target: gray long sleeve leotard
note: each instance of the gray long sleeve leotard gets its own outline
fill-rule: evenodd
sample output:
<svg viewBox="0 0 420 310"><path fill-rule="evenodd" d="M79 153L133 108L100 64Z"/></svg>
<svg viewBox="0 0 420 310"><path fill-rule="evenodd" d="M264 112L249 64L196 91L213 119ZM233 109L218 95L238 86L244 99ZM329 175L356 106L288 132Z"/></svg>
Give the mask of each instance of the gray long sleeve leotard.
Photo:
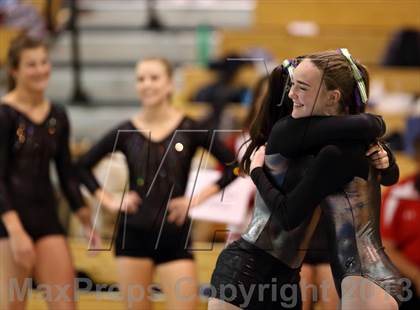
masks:
<svg viewBox="0 0 420 310"><path fill-rule="evenodd" d="M307 192L298 191L302 202L313 203L317 200L310 197L320 198L314 192L325 194L328 188L335 193L328 196L322 206L324 215L329 223L329 235L332 254L332 265L338 292L341 293L340 284L343 278L348 275L360 275L370 279L390 293L398 301L401 290L400 275L384 253L379 234L379 225L380 191L378 171L370 167L364 154L363 144L353 144L349 147L344 148L346 155L339 160L317 165L318 172L314 175L309 168L305 177L310 179L317 175L313 180L313 188L307 187ZM318 213L310 212L313 205L301 205L293 203L294 213L306 215L300 222L296 221L290 231L286 231L285 225L272 225L297 216L290 212L291 206L289 202L299 201L292 197L296 189L292 191L291 201L286 195L275 187L271 183L276 185L284 179L285 165L278 165L280 154L266 156L267 176L261 168L254 169L252 176L257 186L259 193L256 203L255 217L253 223L245 236L246 240L253 241L257 245L262 245L273 255L293 268L299 267L304 256L310 237L317 222ZM398 168L397 164L392 164L383 175L388 178L382 182L390 185L398 179ZM266 225L257 225L262 223L264 218L261 214L270 209L274 209L273 214L277 214L280 219L272 216L266 217ZM277 157L277 164L273 164L273 157ZM279 171L283 171L283 178L279 178ZM342 186L339 191L336 186ZM256 234L258 227L260 233Z"/></svg>
<svg viewBox="0 0 420 310"><path fill-rule="evenodd" d="M266 204L258 192L256 196L255 206L251 223L242 238L265 250L292 268L297 268L301 265L309 240L317 223L318 211L314 215L313 211L324 197L338 189L316 181L320 174L316 168L306 172L306 167L315 165L313 154L316 154L321 146L343 139L365 144L383 134L385 126L381 118L367 114L338 117L317 117L294 119L290 116L280 119L272 129L266 148L265 167L270 178L276 187L274 193L281 193L274 198L276 204ZM325 172L332 173L336 171L329 170ZM285 199L284 193L288 193ZM275 206L278 202L280 206ZM277 190L281 188L281 192Z"/></svg>

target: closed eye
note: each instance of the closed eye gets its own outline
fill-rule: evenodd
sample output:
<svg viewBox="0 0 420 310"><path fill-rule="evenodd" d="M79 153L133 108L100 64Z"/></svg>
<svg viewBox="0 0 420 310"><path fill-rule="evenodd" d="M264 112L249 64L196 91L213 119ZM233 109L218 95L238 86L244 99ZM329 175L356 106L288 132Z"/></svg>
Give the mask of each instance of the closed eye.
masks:
<svg viewBox="0 0 420 310"><path fill-rule="evenodd" d="M309 89L304 87L299 83L298 84L298 88L303 91L307 91ZM295 85L294 81L293 83L292 81L291 84L287 86L286 87L287 90L290 90L291 87Z"/></svg>

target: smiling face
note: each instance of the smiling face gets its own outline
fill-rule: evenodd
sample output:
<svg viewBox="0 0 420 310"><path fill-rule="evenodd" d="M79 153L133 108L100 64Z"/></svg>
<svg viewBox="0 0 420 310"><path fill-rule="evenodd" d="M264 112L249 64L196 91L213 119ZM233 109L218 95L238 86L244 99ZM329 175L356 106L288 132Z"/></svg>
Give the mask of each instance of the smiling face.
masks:
<svg viewBox="0 0 420 310"><path fill-rule="evenodd" d="M40 47L25 49L20 53L20 58L17 67L11 70L11 73L16 83L16 87L25 89L30 92L36 92L40 93L45 92L48 86L51 70L51 66L46 48L42 46Z"/></svg>
<svg viewBox="0 0 420 310"><path fill-rule="evenodd" d="M136 90L140 100L144 106L154 106L168 102L173 90L173 84L167 68L165 64L161 61L152 59L154 60L146 60L138 63L136 70Z"/></svg>
<svg viewBox="0 0 420 310"><path fill-rule="evenodd" d="M292 80L292 84L289 93L289 97L293 102L292 118L298 118L307 117L313 115L328 115L337 114L337 107L339 96L340 96L338 90L329 91L322 80L323 76L323 72L316 67L309 59L305 59L295 68Z"/></svg>

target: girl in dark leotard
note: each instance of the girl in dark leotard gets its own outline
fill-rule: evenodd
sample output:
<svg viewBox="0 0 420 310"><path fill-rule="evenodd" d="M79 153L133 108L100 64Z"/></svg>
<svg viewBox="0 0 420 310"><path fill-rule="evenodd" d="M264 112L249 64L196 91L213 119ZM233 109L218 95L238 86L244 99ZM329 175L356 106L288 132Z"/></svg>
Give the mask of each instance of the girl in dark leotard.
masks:
<svg viewBox="0 0 420 310"><path fill-rule="evenodd" d="M155 266L159 266L161 270L161 283L169 309L196 309L197 297L198 293L194 261L190 249L189 231L191 223L189 219L184 220L189 206L193 207L223 188L234 179L233 167L234 156L211 131L184 115L172 106L170 100L173 88L172 70L167 61L160 59L148 59L139 62L136 69L136 90L144 108L130 120L125 121L113 129L91 148L89 152L80 158L79 163L81 179L88 188L108 209L118 210L121 203L125 212L118 228L115 247L118 270L118 280L126 303L131 284L140 286L146 290L152 283ZM115 151L121 151L128 162L129 180L123 202L116 201L104 191L92 173L92 169L103 157ZM184 197L192 159L198 148L206 148L224 165L224 171L219 181L191 197ZM150 296L146 296L140 301L132 303L132 308L151 309Z"/></svg>
<svg viewBox="0 0 420 310"><path fill-rule="evenodd" d="M47 301L51 309L74 309L74 270L63 228L59 222L54 189L50 177L50 162L54 161L62 189L72 209L81 221L85 229L87 235L91 235L90 213L83 201L69 151L69 137L70 131L68 119L65 110L61 107L51 103L44 97L49 80L51 68L46 47L40 42L24 37L20 37L11 43L9 54L10 91L1 99L0 114L0 252L2 259L0 278L0 309L22 309L25 302L17 293L28 285L25 280L33 275L39 285L46 285L48 294ZM19 290L12 295L8 289L13 287ZM66 288L64 293L58 289Z"/></svg>
<svg viewBox="0 0 420 310"><path fill-rule="evenodd" d="M327 197L321 205L326 218L331 249L331 264L337 290L341 298L342 309L397 309L402 296L402 280L400 274L384 252L379 233L380 188L378 172L369 165L365 157L364 149L359 149L359 145L337 142L338 146L331 146L338 154L344 151L350 156L336 155L342 159L340 174L351 176L351 182L335 184L343 186L341 190ZM368 75L365 68L353 60L346 50L326 52L309 55L298 65L294 73L293 84L289 95L293 100L295 108L291 116L298 118L311 115L313 109L315 115L336 115L363 111L367 99ZM275 208L282 204L285 195L274 189L259 167L254 174L260 194L264 197L265 202ZM357 105L353 107L344 105L341 99L353 95L355 87L360 98L356 98ZM394 183L399 175L394 161L391 157L389 165L394 177L382 183L389 185ZM322 84L321 91L313 88ZM317 182L328 182L320 177ZM354 76L353 83L346 83ZM326 162L324 169L331 169ZM279 146L275 151L281 151L283 147Z"/></svg>
<svg viewBox="0 0 420 310"><path fill-rule="evenodd" d="M253 219L247 231L239 241L231 245L221 253L212 277L212 286L216 292L209 302L209 309L236 309L240 307L248 309L265 309L300 308L299 270L308 243L319 216L319 211L313 215L313 210L326 195L338 189L337 184L348 182L351 178L338 172L341 161L333 150L327 149L320 152L314 160L307 156L299 158L300 154L310 153L317 154L321 147L334 141L346 139L364 145L384 133L384 125L380 118L368 114L324 118L296 119L289 117L282 118L274 124L275 120L288 113L287 108L287 100L281 104L286 77L283 68L279 67L273 71L270 82L270 90L268 99L251 131L252 140L245 157L245 161L258 146L263 144L268 140L267 148L270 155L266 156L265 161L271 179L288 194L286 198L277 200L282 202L281 207L276 208L264 203L260 195L257 195ZM234 286L236 295L226 296L226 285ZM261 176L258 168L252 176L258 183ZM309 167L306 172L302 168L302 164L309 161ZM325 163L329 163L329 169L324 170ZM281 153L273 152L281 146ZM310 130L306 130L310 122ZM285 158L297 158L291 160Z"/></svg>

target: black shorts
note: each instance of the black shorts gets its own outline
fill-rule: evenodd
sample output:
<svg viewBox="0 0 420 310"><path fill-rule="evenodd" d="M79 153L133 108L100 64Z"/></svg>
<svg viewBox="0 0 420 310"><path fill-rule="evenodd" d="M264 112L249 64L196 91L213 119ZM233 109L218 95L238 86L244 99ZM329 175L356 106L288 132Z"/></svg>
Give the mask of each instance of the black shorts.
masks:
<svg viewBox="0 0 420 310"><path fill-rule="evenodd" d="M155 264L159 264L182 259L193 259L193 256L191 252L191 244L190 240L186 243L187 234L179 231L163 232L159 238L159 231L146 231L128 226L127 227L124 234L124 226L120 226L116 237L115 248L116 256L121 256L143 258L151 258Z"/></svg>
<svg viewBox="0 0 420 310"><path fill-rule="evenodd" d="M25 230L29 235L32 239L35 242L42 238L46 236L53 235L65 235L65 232L55 212L51 212L51 215L47 212L42 212L42 213L35 215L30 216L30 215L19 214L20 220ZM0 239L9 237L8 233L2 221L0 219Z"/></svg>
<svg viewBox="0 0 420 310"><path fill-rule="evenodd" d="M241 308L242 309L262 309L266 310L273 309L301 309L302 305L301 294L299 283L300 277L299 275L300 269L292 269L271 255L252 244L242 239L240 239L231 244L221 252L211 279L211 297L219 299Z"/></svg>
<svg viewBox="0 0 420 310"><path fill-rule="evenodd" d="M325 264L330 264L331 259L330 256L331 251L329 247L328 240L328 232L327 234L328 223L325 217L321 212L321 216L316 229L309 244L304 260L304 264L314 265Z"/></svg>
<svg viewBox="0 0 420 310"><path fill-rule="evenodd" d="M322 264L330 264L330 253L326 250L318 249L314 250L308 249L308 250L305 256L303 263L306 264L314 266Z"/></svg>

